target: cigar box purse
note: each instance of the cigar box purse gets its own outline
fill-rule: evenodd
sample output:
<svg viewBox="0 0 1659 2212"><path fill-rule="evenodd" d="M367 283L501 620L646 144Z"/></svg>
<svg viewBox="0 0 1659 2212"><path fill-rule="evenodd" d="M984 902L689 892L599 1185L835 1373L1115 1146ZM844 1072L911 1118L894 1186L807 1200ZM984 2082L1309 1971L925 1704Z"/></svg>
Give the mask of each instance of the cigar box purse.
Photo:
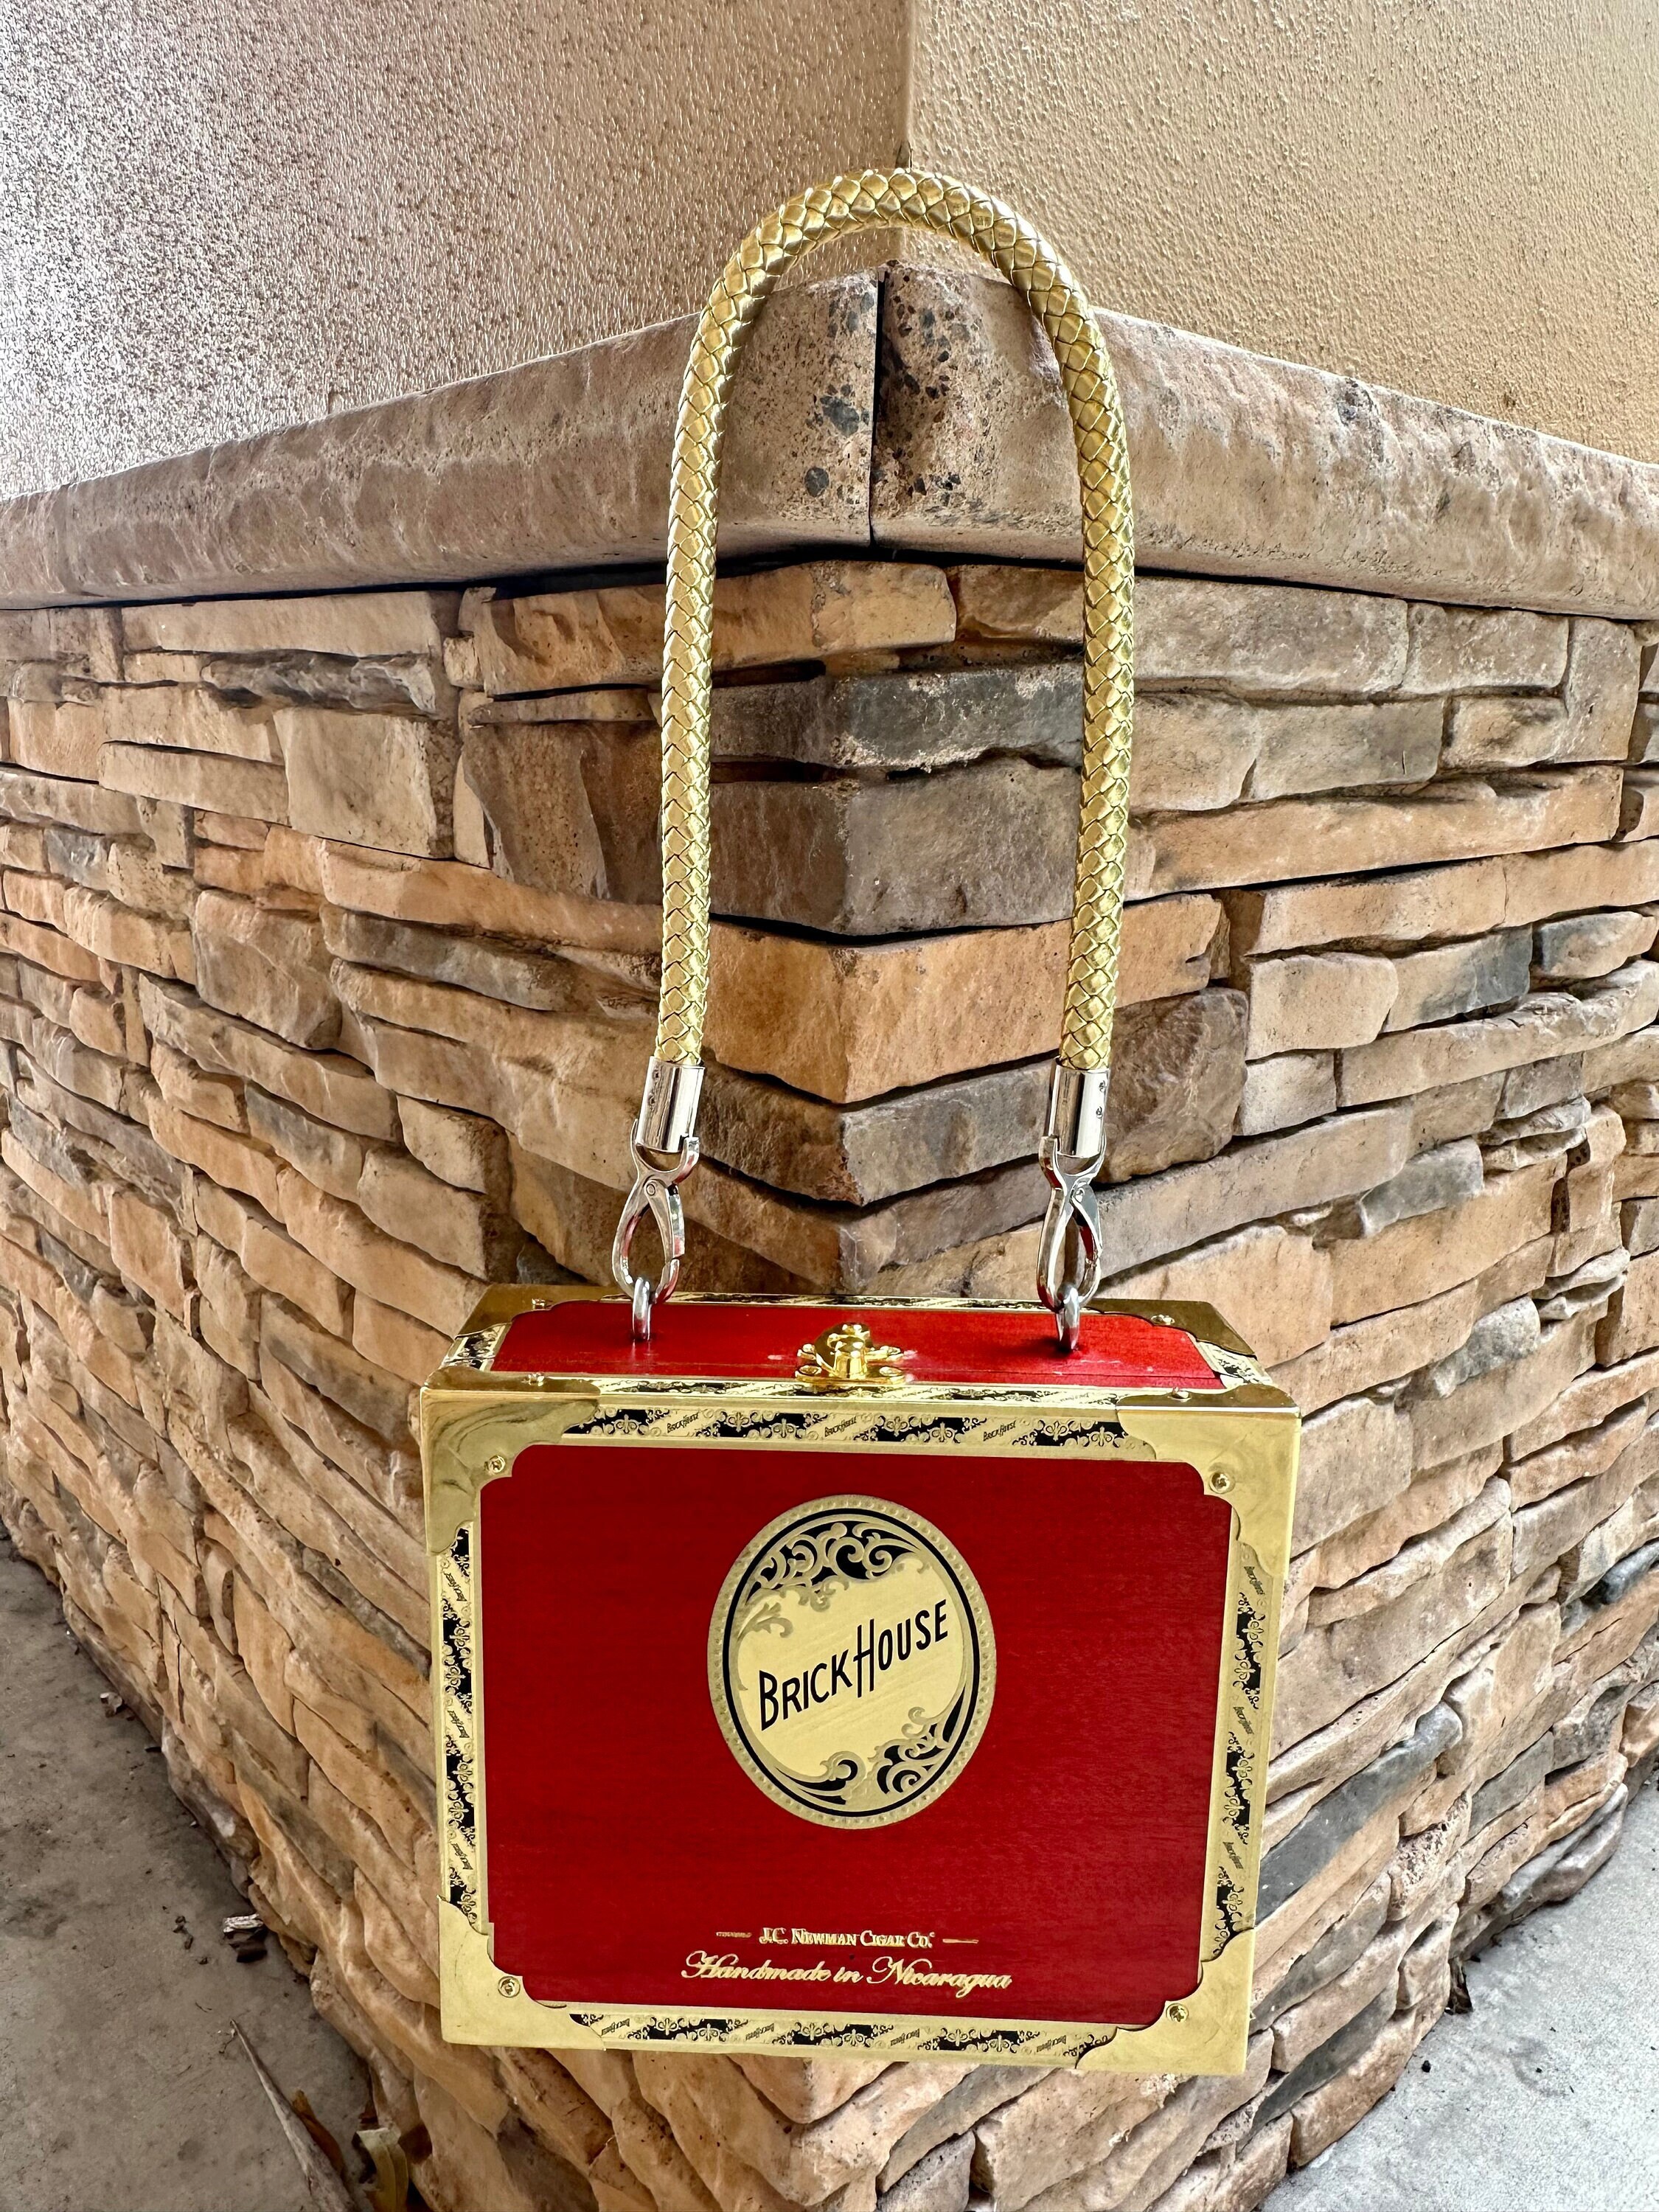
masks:
<svg viewBox="0 0 1659 2212"><path fill-rule="evenodd" d="M1211 1309L1097 1301L1104 1252L1097 1204L1119 938L1133 696L1132 550L1124 437L1112 370L1087 302L1049 247L1006 207L949 179L903 173L842 179L790 202L744 241L702 314L684 380L673 453L663 677L663 958L659 1030L631 1145L637 1173L616 1235L616 1289L492 1290L422 1395L438 1760L441 2021L448 2039L494 2045L999 2062L1182 2073L1234 2073L1244 2064L1270 1707L1298 1436L1296 1411ZM1052 1186L1033 1302L675 1295L685 1243L679 1187L693 1170L708 947L711 617L718 468L727 398L742 342L779 274L819 239L894 222L923 226L971 246L1018 290L1053 343L1074 428L1082 488L1085 631L1081 829L1062 1037L1039 1155ZM661 1253L654 1279L635 1262L635 1231L648 1215Z"/></svg>

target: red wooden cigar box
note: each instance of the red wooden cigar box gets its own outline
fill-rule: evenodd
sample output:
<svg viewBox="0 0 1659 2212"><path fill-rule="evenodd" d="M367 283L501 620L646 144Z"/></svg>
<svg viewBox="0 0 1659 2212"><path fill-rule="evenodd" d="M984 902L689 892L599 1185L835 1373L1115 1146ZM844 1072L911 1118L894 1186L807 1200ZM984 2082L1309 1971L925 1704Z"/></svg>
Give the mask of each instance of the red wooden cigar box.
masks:
<svg viewBox="0 0 1659 2212"><path fill-rule="evenodd" d="M445 2035L480 2043L802 2052L834 2051L1193 2072L1232 2072L1243 2063L1268 1717L1296 1460L1296 1413L1209 1308L1100 1306L1068 1356L1037 1306L677 1297L637 1342L625 1300L585 1291L492 1291L422 1395L441 1767L441 1977Z"/></svg>

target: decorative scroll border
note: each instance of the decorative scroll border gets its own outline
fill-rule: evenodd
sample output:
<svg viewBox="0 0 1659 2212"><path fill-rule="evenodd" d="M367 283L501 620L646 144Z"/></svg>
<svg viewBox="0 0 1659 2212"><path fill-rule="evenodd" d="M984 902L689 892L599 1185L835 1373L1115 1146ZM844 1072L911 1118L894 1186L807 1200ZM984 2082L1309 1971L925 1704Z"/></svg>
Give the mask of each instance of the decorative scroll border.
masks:
<svg viewBox="0 0 1659 2212"><path fill-rule="evenodd" d="M1254 1922L1279 1608L1288 1553L1298 1433L1296 1410L1206 1308L1157 1314L1190 1328L1223 1376L1221 1390L1191 1393L945 1389L923 1384L873 1400L800 1400L787 1385L493 1376L472 1363L441 1368L422 1397L434 1601L435 1726L441 1750L440 1952L443 2033L450 2041L555 2049L669 2047L792 2055L832 2049L930 2061L969 2054L1008 2063L1221 2075L1242 2069L1249 2031ZM560 1441L604 1449L609 1443L933 1454L1038 1451L1101 1459L1165 1460L1194 1466L1209 1492L1226 1496L1235 1513L1210 1820L1206 1938L1198 1984L1148 2027L951 2016L870 2019L738 2008L717 2011L537 2001L494 1962L485 1889L477 1508L483 1483L508 1474L520 1449ZM526 1310L526 1294L495 1292L467 1332L474 1338L497 1299Z"/></svg>

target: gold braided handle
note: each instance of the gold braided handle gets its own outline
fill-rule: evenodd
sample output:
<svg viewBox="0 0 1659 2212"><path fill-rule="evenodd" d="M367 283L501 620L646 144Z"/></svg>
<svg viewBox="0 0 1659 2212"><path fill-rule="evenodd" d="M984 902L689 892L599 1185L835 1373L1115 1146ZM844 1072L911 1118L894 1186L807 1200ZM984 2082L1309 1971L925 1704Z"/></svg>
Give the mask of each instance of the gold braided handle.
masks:
<svg viewBox="0 0 1659 2212"><path fill-rule="evenodd" d="M619 1285L633 1292L635 1328L648 1333L651 1299L672 1293L684 1243L676 1185L696 1163L695 1118L709 963L709 734L718 480L727 404L744 341L780 276L811 247L831 236L902 224L958 239L1002 272L1042 324L1055 355L1072 420L1081 487L1085 621L1081 819L1059 1068L1042 1162L1055 1186L1038 1287L1048 1304L1069 1297L1073 1340L1079 1283L1063 1251L1073 1231L1083 1246L1082 1296L1086 1298L1101 1269L1090 1185L1103 1143L1105 1088L1118 970L1133 711L1133 534L1125 435L1114 373L1086 298L1052 247L1006 204L947 177L903 170L840 177L801 193L757 224L728 263L700 319L683 382L672 464L662 690L663 963L655 1055L634 1139L638 1174L612 1256ZM634 1226L647 1206L658 1221L666 1264L657 1288L629 1274L626 1253Z"/></svg>

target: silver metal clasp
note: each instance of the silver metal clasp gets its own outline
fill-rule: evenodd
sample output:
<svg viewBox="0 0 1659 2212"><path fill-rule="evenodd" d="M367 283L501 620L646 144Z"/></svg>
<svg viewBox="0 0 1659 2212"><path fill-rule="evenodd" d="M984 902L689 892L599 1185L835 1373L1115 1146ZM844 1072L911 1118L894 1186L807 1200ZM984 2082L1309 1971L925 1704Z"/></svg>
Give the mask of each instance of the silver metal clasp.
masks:
<svg viewBox="0 0 1659 2212"><path fill-rule="evenodd" d="M631 1297L632 1332L637 1341L649 1340L653 1304L673 1296L685 1252L684 1212L678 1188L696 1165L701 1153L695 1127L703 1072L699 1064L663 1061L653 1056L648 1066L640 1113L630 1133L630 1153L636 1173L617 1227L611 1257L613 1276L620 1290ZM647 1211L656 1228L664 1257L658 1281L632 1273L629 1256L635 1231Z"/></svg>
<svg viewBox="0 0 1659 2212"><path fill-rule="evenodd" d="M1098 1285L1103 1260L1098 1199L1094 1184L1104 1162L1106 1110L1109 1077L1108 1069L1077 1070L1056 1064L1052 1075L1047 1129L1039 1148L1039 1162L1053 1189L1041 1234L1036 1285L1041 1301L1054 1316L1062 1351L1072 1352L1079 1341L1081 1313Z"/></svg>

